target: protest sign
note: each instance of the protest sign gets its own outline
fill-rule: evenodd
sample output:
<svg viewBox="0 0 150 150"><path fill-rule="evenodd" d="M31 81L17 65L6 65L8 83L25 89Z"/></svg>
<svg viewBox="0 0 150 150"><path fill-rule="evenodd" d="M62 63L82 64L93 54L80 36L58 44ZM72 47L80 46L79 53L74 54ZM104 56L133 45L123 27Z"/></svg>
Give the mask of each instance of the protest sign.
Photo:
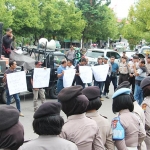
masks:
<svg viewBox="0 0 150 150"><path fill-rule="evenodd" d="M67 69L69 70L64 70L63 83L64 88L65 87L69 87L72 86L72 85L75 75L76 70L74 69Z"/></svg>
<svg viewBox="0 0 150 150"><path fill-rule="evenodd" d="M49 68L34 68L33 81L33 88L42 88L50 86L49 85L50 77L50 73L51 69Z"/></svg>
<svg viewBox="0 0 150 150"><path fill-rule="evenodd" d="M26 75L24 71L19 71L21 72L18 72L7 74L7 81L9 92L10 96L11 95L27 91L27 90Z"/></svg>
<svg viewBox="0 0 150 150"><path fill-rule="evenodd" d="M109 65L107 64L104 65L92 66L92 68L95 80L99 82L104 81L105 81L108 73L109 67Z"/></svg>
<svg viewBox="0 0 150 150"><path fill-rule="evenodd" d="M92 81L92 76L93 76L91 67L89 66L79 66L79 69L80 77L83 83L91 83Z"/></svg>

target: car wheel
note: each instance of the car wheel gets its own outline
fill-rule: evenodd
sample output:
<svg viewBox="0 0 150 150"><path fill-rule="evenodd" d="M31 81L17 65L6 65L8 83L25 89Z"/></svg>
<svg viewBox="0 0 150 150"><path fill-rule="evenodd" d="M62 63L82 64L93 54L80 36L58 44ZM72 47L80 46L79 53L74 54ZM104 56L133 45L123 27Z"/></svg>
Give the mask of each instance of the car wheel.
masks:
<svg viewBox="0 0 150 150"><path fill-rule="evenodd" d="M54 99L57 99L57 94L58 96L57 89L57 83L55 83L52 87L50 91L50 97Z"/></svg>
<svg viewBox="0 0 150 150"><path fill-rule="evenodd" d="M6 104L7 102L6 96L6 92L5 89L2 93L2 103ZM15 101L14 97L11 98L11 103L14 103Z"/></svg>

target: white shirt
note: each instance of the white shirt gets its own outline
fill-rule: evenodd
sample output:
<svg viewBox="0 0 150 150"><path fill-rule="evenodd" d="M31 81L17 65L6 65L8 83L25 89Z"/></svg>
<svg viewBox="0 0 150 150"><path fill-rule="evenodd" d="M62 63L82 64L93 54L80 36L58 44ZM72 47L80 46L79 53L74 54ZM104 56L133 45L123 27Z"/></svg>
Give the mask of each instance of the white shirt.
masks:
<svg viewBox="0 0 150 150"><path fill-rule="evenodd" d="M69 67L68 65L66 68L66 70L71 69L75 69L75 68L72 64L72 66Z"/></svg>

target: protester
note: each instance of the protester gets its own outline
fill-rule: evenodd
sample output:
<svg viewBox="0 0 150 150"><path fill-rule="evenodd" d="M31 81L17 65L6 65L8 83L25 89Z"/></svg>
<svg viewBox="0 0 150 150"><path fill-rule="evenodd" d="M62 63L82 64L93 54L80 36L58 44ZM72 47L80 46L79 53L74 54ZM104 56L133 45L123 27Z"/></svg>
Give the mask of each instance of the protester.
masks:
<svg viewBox="0 0 150 150"><path fill-rule="evenodd" d="M74 61L75 55L75 51L73 46L71 46L69 51L67 52L66 57L70 60Z"/></svg>
<svg viewBox="0 0 150 150"><path fill-rule="evenodd" d="M99 128L94 120L91 119L86 117L85 114L87 108L89 104L89 101L86 96L82 94L82 86L74 86L66 88L65 88L58 94L58 98L61 102L62 106L62 111L66 114L68 118L62 129L60 136L61 137L70 141L74 142L77 146L79 150L104 150L104 146L101 138Z"/></svg>
<svg viewBox="0 0 150 150"><path fill-rule="evenodd" d="M24 140L24 131L23 127L19 121L19 113L17 109L12 106L2 105L0 105L0 149L3 150L16 150L23 144Z"/></svg>
<svg viewBox="0 0 150 150"><path fill-rule="evenodd" d="M84 58L82 58L80 63L75 67L76 71L75 79L76 83L76 85L81 85L84 89L85 87L85 83L83 83L80 77L79 67L81 66L85 66L86 64L86 59Z"/></svg>
<svg viewBox="0 0 150 150"><path fill-rule="evenodd" d="M113 55L110 59L110 63L112 68L111 72L112 70L110 78L110 83L112 81L114 88L114 92L117 87L117 75L119 67L117 63L115 63L115 58Z"/></svg>
<svg viewBox="0 0 150 150"><path fill-rule="evenodd" d="M148 76L150 76L150 56L148 56L146 62L147 75Z"/></svg>
<svg viewBox="0 0 150 150"><path fill-rule="evenodd" d="M85 57L86 61L86 66L92 67L91 66L89 63L89 61L88 57ZM88 86L92 86L92 83L87 83Z"/></svg>
<svg viewBox="0 0 150 150"><path fill-rule="evenodd" d="M136 64L134 67L134 75L136 76L135 79L135 85L134 98L137 102L138 100L138 102L140 106L143 100L143 94L142 90L140 86L141 81L146 77L146 72L145 61L143 60L142 59L139 63L139 68L140 69L136 70Z"/></svg>
<svg viewBox="0 0 150 150"><path fill-rule="evenodd" d="M98 86L100 90L100 98L103 98L102 97L102 92L104 84L104 81L96 81L94 77L94 86ZM103 59L100 55L97 60L97 64L96 64L93 66L103 65ZM101 100L102 100L103 99L101 99Z"/></svg>
<svg viewBox="0 0 150 150"><path fill-rule="evenodd" d="M110 77L112 68L110 64L108 62L108 58L104 57L103 63L106 64L110 65L109 66L109 70L107 75L106 80L104 83L105 86L104 89L103 95L107 97L105 98L110 98L108 96L110 83Z"/></svg>
<svg viewBox="0 0 150 150"><path fill-rule="evenodd" d="M2 54L5 55L6 58L9 58L9 54L12 52L10 51L15 49L12 47L12 42L14 41L14 37L12 33L12 29L11 28L7 28L6 30L6 34L7 35L3 36L2 42L3 40L2 48L3 46L3 50Z"/></svg>
<svg viewBox="0 0 150 150"><path fill-rule="evenodd" d="M143 110L136 100L134 100L134 97L132 91L130 94L134 107L133 113L134 112L136 114L138 118L141 122L143 127L145 127L145 115ZM126 81L123 82L119 85L118 86L116 90L116 91L122 88L129 88L130 90L130 82ZM147 150L145 142L143 141L141 144L141 145L139 149L142 150Z"/></svg>
<svg viewBox="0 0 150 150"><path fill-rule="evenodd" d="M70 69L74 69L75 67L73 65L73 61L72 60L68 60L67 63L67 65L66 70Z"/></svg>
<svg viewBox="0 0 150 150"><path fill-rule="evenodd" d="M98 111L98 110L101 106L102 104L99 98L100 96L100 89L96 86L90 86L92 87L88 87L84 89L83 89L82 93L88 98L89 102L89 104L86 111L86 116L93 119L94 120L95 120L100 130L101 138L102 136L103 143L106 148L106 149L110 150L114 150L114 144L112 140L112 134L111 125L108 120L109 119L107 119L99 114Z"/></svg>
<svg viewBox="0 0 150 150"><path fill-rule="evenodd" d="M145 141L147 148L147 150L149 150L150 148L150 77L146 77L146 78L142 80L141 85L140 85L143 91L144 99L144 100L141 105L144 111L145 115L145 123L146 137Z"/></svg>
<svg viewBox="0 0 150 150"><path fill-rule="evenodd" d="M13 96L16 102L16 106L19 112L20 112L20 116L24 117L25 116L21 113L20 102L19 94L16 94L10 95L9 92L7 80L7 74L18 72L16 71L16 67L17 65L15 61L10 61L9 64L10 68L5 71L4 76L2 80L4 82L4 86L6 93L7 105L10 105L11 103L12 98Z"/></svg>
<svg viewBox="0 0 150 150"><path fill-rule="evenodd" d="M26 143L18 149L21 150L35 150L33 149L40 150L78 150L76 145L75 144L71 142L58 137L57 134L58 136L61 132L62 127L64 123L64 121L62 117L60 115L61 108L61 104L58 102L45 102L44 104L39 107L39 109L35 112L34 116L33 125L33 129L35 133L39 135L39 137Z"/></svg>
<svg viewBox="0 0 150 150"><path fill-rule="evenodd" d="M33 96L34 94L33 99L34 113L38 108L38 94L40 97L42 105L46 100L45 97L45 90L42 88L33 88L33 89ZM42 63L38 61L36 61L35 64L35 68L41 68ZM33 87L33 81L34 71L33 69L31 77L31 81L32 87Z"/></svg>
<svg viewBox="0 0 150 150"><path fill-rule="evenodd" d="M129 77L129 69L127 63L127 58L124 56L123 55L121 63L119 65L119 81L118 85L120 85L122 82L127 81L128 81Z"/></svg>
<svg viewBox="0 0 150 150"><path fill-rule="evenodd" d="M112 122L112 124L113 130L118 129L119 129L118 123L119 125L120 123L123 128L125 135L125 137L122 137L122 139L115 140L115 146L116 146L118 150L129 149L137 150L139 145L142 143L146 135L145 132L143 125L139 120L136 115L132 113L134 108L134 106L130 95L131 91L130 89L126 88L121 88L114 93L112 97L113 100L112 109L114 113L119 113L118 117L119 121L117 121L117 125L115 121ZM114 134L113 136L115 136Z"/></svg>
<svg viewBox="0 0 150 150"><path fill-rule="evenodd" d="M64 70L66 70L67 62L66 60L62 60L61 64L57 69L57 78L58 76L57 85L57 93L58 93L64 88L63 85L63 80Z"/></svg>

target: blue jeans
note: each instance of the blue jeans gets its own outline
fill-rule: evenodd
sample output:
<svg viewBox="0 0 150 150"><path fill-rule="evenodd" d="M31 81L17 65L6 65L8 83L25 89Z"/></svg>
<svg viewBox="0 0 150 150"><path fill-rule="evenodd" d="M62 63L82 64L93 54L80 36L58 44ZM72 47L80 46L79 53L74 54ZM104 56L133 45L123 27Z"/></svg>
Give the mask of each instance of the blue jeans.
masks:
<svg viewBox="0 0 150 150"><path fill-rule="evenodd" d="M100 90L100 97L102 95L103 85L104 87L104 82L103 81L101 82L94 81L94 86L98 86Z"/></svg>
<svg viewBox="0 0 150 150"><path fill-rule="evenodd" d="M136 84L135 84L134 97L134 98L139 104L140 106L143 101L143 92L140 86Z"/></svg>
<svg viewBox="0 0 150 150"><path fill-rule="evenodd" d="M114 87L114 92L117 87L117 77L110 77L110 84L112 80L112 83Z"/></svg>
<svg viewBox="0 0 150 150"><path fill-rule="evenodd" d="M20 107L20 99L18 94L15 94L11 95L10 96L9 91L10 90L6 89L6 95L7 101L7 105L10 105L11 103L12 96L13 96L16 102L16 106L19 112L21 112Z"/></svg>
<svg viewBox="0 0 150 150"><path fill-rule="evenodd" d="M57 90L58 94L64 87L63 86L63 79L58 79L57 82Z"/></svg>

